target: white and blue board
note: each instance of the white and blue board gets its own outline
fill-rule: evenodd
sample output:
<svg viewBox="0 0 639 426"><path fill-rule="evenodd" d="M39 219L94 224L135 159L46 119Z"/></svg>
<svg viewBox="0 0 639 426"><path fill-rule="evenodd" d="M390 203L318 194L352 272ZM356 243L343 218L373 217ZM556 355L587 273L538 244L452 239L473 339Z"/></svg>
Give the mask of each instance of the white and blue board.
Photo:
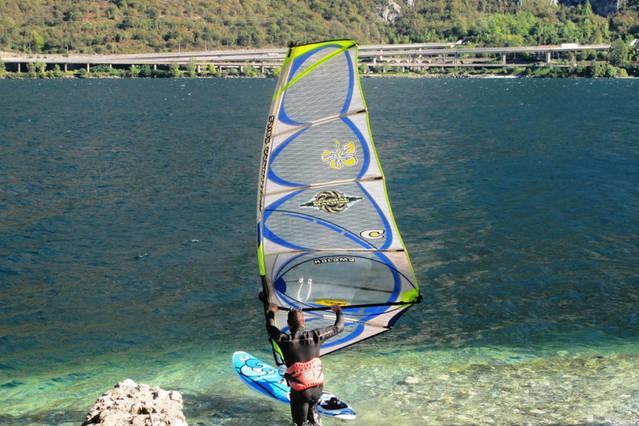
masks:
<svg viewBox="0 0 639 426"><path fill-rule="evenodd" d="M256 391L285 404L290 404L290 388L280 371L246 352L239 351L234 353L232 358L234 369L243 382ZM329 392L323 391L318 407L318 412L323 415L334 417L345 420L352 420L356 419L356 413L350 405Z"/></svg>

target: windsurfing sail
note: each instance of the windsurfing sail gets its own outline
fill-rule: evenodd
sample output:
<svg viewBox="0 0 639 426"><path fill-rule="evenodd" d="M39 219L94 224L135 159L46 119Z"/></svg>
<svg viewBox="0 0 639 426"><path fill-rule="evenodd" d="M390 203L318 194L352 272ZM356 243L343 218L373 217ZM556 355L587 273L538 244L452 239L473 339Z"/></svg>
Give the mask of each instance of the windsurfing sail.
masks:
<svg viewBox="0 0 639 426"><path fill-rule="evenodd" d="M357 65L357 44L351 40L334 40L291 47L283 64L271 106L264 138L258 192L257 222L259 271L266 300L283 308L276 315L277 326L285 330L288 309L295 308L304 310L307 329L333 324L335 317L328 306L336 304L343 306L346 323L345 331L325 343L321 350L322 355L344 348L388 330L403 312L420 300L420 292L412 266L392 213L382 170L373 143L366 104L363 97Z"/></svg>

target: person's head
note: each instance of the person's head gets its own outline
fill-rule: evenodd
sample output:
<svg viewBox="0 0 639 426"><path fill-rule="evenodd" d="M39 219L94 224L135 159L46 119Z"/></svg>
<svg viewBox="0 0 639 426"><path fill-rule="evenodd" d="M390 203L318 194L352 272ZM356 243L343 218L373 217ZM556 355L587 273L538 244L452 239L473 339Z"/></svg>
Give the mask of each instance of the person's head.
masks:
<svg viewBox="0 0 639 426"><path fill-rule="evenodd" d="M290 329L297 329L304 326L305 321L303 313L301 310L297 310L291 309L288 314L288 324Z"/></svg>

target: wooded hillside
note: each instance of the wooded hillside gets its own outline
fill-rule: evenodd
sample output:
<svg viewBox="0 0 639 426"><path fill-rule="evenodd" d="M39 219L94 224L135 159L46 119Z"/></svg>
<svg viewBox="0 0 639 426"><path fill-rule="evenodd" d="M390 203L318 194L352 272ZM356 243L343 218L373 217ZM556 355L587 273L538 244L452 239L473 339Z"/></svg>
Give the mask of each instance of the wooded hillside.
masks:
<svg viewBox="0 0 639 426"><path fill-rule="evenodd" d="M623 10L608 16L596 15L589 4L555 5L549 0L355 0L348 1L326 0L171 0L100 0L79 2L74 0L5 0L0 3L0 49L28 52L55 52L110 53L245 47L286 46L290 41L301 42L321 39L348 37L363 43L383 43L454 41L462 39L468 43L480 45L510 45L607 42L621 38L628 41L639 37L639 0L622 1Z"/></svg>

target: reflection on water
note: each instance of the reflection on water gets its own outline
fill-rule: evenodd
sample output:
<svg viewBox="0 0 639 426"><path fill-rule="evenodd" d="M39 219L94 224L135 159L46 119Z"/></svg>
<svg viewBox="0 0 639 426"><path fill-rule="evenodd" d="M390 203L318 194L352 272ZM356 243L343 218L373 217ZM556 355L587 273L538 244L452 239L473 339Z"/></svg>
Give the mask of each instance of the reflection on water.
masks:
<svg viewBox="0 0 639 426"><path fill-rule="evenodd" d="M639 257L639 144L637 81L541 80L368 80L364 82L375 138L387 178L391 200L425 296L424 303L408 312L392 332L326 358L328 388L356 406L362 424L486 424L492 422L518 424L639 424L639 285L636 262ZM0 424L77 424L99 393L126 377L185 392L185 414L192 424L286 423L288 409L255 395L234 376L229 359L234 350L244 350L269 357L258 303L254 248L255 196L260 139L274 81L258 80L90 81L0 81L0 95L22 101L0 105L0 337Z"/></svg>

